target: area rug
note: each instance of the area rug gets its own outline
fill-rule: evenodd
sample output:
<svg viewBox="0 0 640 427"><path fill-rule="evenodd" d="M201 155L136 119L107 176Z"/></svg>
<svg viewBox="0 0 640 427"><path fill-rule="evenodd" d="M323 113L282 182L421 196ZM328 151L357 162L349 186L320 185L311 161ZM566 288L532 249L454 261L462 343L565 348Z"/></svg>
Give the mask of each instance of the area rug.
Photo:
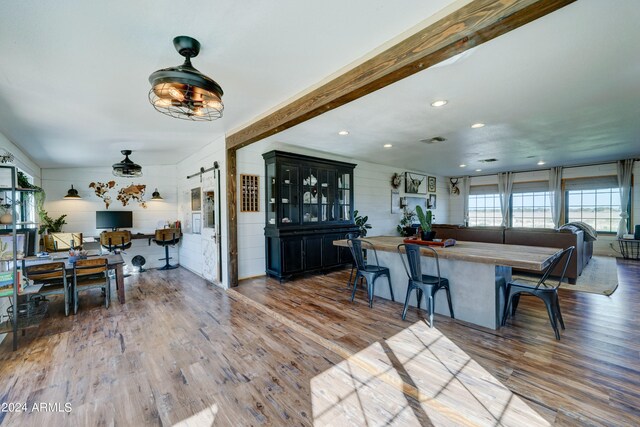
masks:
<svg viewBox="0 0 640 427"><path fill-rule="evenodd" d="M614 293L618 286L617 266L615 257L601 256L593 256L589 263L578 278L576 284L562 283L561 288L563 289L580 292L600 294L608 296ZM529 281L533 278L530 275L516 274L512 278L519 278Z"/></svg>

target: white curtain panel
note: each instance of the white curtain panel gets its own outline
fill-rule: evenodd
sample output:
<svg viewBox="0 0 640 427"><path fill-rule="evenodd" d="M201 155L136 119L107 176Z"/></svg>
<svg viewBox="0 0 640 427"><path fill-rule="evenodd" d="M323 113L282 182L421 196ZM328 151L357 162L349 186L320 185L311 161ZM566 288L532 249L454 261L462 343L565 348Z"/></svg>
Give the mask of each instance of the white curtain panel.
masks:
<svg viewBox="0 0 640 427"><path fill-rule="evenodd" d="M560 228L561 209L562 189L561 187L562 183L562 167L554 167L549 170L549 191L550 205L552 218L555 228Z"/></svg>
<svg viewBox="0 0 640 427"><path fill-rule="evenodd" d="M470 176L463 177L462 188L463 203L464 225L468 227L469 221L469 200L471 180Z"/></svg>
<svg viewBox="0 0 640 427"><path fill-rule="evenodd" d="M628 232L628 211L630 196L632 172L633 168L634 159L625 159L617 162L617 175L621 201L621 209L620 220L617 235L619 237Z"/></svg>
<svg viewBox="0 0 640 427"><path fill-rule="evenodd" d="M500 198L502 221L501 225L505 228L508 224L511 197L513 186L514 175L511 171L506 173L498 173L498 187Z"/></svg>

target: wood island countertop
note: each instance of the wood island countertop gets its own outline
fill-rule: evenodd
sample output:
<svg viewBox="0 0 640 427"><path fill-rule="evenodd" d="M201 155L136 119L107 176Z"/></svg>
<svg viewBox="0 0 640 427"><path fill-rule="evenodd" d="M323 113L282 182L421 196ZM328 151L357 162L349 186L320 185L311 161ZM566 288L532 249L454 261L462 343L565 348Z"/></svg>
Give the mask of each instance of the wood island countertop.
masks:
<svg viewBox="0 0 640 427"><path fill-rule="evenodd" d="M448 247L432 246L438 254L439 258L498 265L522 269L541 271L548 266L554 255L562 250L561 248L542 247L462 241L457 241L455 246ZM372 243L377 251L396 252L399 244L403 243L403 237L395 236L379 236L362 239ZM333 245L347 247L347 239L333 241ZM425 249L421 252L428 257L431 252Z"/></svg>

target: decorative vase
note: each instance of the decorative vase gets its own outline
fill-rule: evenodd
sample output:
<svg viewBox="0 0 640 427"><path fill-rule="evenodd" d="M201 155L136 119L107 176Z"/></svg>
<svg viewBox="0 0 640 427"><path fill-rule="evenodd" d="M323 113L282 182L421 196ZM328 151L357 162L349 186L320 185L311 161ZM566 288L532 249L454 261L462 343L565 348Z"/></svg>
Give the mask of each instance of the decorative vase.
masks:
<svg viewBox="0 0 640 427"><path fill-rule="evenodd" d="M0 216L0 224L12 224L13 219L11 213L8 213L8 212Z"/></svg>

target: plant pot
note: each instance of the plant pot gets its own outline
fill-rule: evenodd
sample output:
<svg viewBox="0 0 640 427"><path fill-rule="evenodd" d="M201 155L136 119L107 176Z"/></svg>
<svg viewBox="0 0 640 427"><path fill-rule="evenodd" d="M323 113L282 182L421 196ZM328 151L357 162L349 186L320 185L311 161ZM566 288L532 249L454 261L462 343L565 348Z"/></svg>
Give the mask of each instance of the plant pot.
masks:
<svg viewBox="0 0 640 427"><path fill-rule="evenodd" d="M430 231L428 232L422 232L421 235L421 239L424 241L432 241L436 234L436 232L434 231Z"/></svg>
<svg viewBox="0 0 640 427"><path fill-rule="evenodd" d="M12 224L13 219L11 214L10 213L6 213L1 216L0 217L0 224Z"/></svg>
<svg viewBox="0 0 640 427"><path fill-rule="evenodd" d="M403 236L406 237L414 236L416 233L417 229L414 227L411 226L407 226L403 228Z"/></svg>

